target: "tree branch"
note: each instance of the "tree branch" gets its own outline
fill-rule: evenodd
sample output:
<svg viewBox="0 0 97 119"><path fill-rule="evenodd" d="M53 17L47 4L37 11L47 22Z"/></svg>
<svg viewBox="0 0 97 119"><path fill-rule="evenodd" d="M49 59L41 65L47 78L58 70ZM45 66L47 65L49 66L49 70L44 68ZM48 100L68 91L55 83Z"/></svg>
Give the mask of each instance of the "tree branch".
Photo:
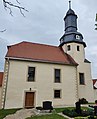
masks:
<svg viewBox="0 0 97 119"><path fill-rule="evenodd" d="M17 0L15 1L19 4L21 3Z"/></svg>
<svg viewBox="0 0 97 119"><path fill-rule="evenodd" d="M94 25L96 26L95 30L97 30L97 24Z"/></svg>
<svg viewBox="0 0 97 119"><path fill-rule="evenodd" d="M96 12L96 17L95 21L97 21L97 14Z"/></svg>
<svg viewBox="0 0 97 119"><path fill-rule="evenodd" d="M21 6L20 6L20 2L17 0L16 1L19 5L13 4L13 3L6 0L3 0L4 7L7 11L7 8L9 10L9 14L12 16L13 16L11 7L14 7L20 10L20 13L25 17L24 13L22 12L24 11L28 12L28 10Z"/></svg>
<svg viewBox="0 0 97 119"><path fill-rule="evenodd" d="M97 22L97 14L96 12L96 17L95 21ZM96 26L95 30L97 30L97 23L94 25Z"/></svg>
<svg viewBox="0 0 97 119"><path fill-rule="evenodd" d="M3 30L0 31L1 32L5 32L7 30L5 29Z"/></svg>

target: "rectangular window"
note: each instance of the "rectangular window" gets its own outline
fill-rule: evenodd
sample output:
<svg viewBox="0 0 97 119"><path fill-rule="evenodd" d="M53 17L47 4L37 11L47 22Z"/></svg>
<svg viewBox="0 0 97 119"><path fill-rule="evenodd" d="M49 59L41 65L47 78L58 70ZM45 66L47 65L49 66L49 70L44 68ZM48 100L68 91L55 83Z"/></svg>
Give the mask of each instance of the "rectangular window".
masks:
<svg viewBox="0 0 97 119"><path fill-rule="evenodd" d="M55 69L55 83L60 83L60 69Z"/></svg>
<svg viewBox="0 0 97 119"><path fill-rule="evenodd" d="M67 48L68 51L72 50L71 49L70 45L68 45Z"/></svg>
<svg viewBox="0 0 97 119"><path fill-rule="evenodd" d="M79 73L79 81L80 85L85 85L85 82L84 73Z"/></svg>
<svg viewBox="0 0 97 119"><path fill-rule="evenodd" d="M77 47L77 51L80 51L80 47L78 45Z"/></svg>
<svg viewBox="0 0 97 119"><path fill-rule="evenodd" d="M61 98L61 90L54 90L54 98Z"/></svg>
<svg viewBox="0 0 97 119"><path fill-rule="evenodd" d="M35 67L28 67L28 81L35 81Z"/></svg>

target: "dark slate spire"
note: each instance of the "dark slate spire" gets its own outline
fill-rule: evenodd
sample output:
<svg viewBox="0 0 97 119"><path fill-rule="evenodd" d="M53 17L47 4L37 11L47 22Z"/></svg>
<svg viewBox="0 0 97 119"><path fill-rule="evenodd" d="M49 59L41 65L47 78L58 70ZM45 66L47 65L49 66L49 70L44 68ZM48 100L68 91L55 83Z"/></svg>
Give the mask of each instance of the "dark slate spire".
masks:
<svg viewBox="0 0 97 119"><path fill-rule="evenodd" d="M86 46L85 42L83 42L83 37L81 33L77 32L77 16L73 10L71 8L71 1L69 1L69 10L67 12L65 18L64 16L65 27L65 31L64 35L60 38L60 45L63 45L69 42L74 42L79 43L84 45L85 48Z"/></svg>
<svg viewBox="0 0 97 119"><path fill-rule="evenodd" d="M68 10L66 15L64 19L65 23L65 32L72 32L72 31L76 32L77 30L77 16L73 10L71 8L71 1L69 1L69 10Z"/></svg>

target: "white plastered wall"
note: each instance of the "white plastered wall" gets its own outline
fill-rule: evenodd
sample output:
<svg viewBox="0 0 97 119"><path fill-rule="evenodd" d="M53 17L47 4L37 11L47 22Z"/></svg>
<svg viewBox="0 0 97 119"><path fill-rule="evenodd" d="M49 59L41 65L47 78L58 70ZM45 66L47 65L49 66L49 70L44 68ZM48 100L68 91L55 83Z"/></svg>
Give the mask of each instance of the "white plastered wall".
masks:
<svg viewBox="0 0 97 119"><path fill-rule="evenodd" d="M91 74L91 63L85 62L84 63L85 57L85 50L83 44L73 43L67 43L69 44L64 44L63 47L64 52L65 52L72 56L75 61L79 64L77 68L77 73L78 87L79 98L84 98L88 100L90 102L94 102L94 95L93 86ZM85 85L80 85L79 82L79 73L84 73L85 77ZM67 49L67 46L70 45L71 48L69 52ZM77 51L77 46L79 46L79 51Z"/></svg>
<svg viewBox="0 0 97 119"><path fill-rule="evenodd" d="M52 101L54 107L55 106L72 105L76 102L77 98L77 94L76 77L76 68L75 66L61 65L55 64L41 63L35 62L19 61L11 60L10 62L8 79L7 90L6 95L5 108L23 108L25 103L25 92L29 92L31 87L31 91L34 92L35 92L35 98L34 105L37 106L42 106L42 102L47 100ZM28 68L30 66L35 67L36 72L35 73L35 82L27 82L27 78ZM61 69L61 83L54 83L54 68ZM61 98L59 99L54 99L54 90L59 90L57 89L61 90Z"/></svg>

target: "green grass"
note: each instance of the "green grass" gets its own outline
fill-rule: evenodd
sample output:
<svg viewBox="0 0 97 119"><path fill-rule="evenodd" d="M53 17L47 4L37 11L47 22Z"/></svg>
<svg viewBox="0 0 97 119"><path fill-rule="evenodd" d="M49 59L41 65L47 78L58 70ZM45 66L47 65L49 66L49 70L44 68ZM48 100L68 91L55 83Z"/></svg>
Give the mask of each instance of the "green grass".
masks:
<svg viewBox="0 0 97 119"><path fill-rule="evenodd" d="M65 109L63 108L56 108L54 112L53 113L53 114L46 115L38 116L30 117L26 119L67 119L57 114L58 113L63 111ZM2 119L8 115L10 114L14 114L15 112L19 110L20 109L0 109L0 119Z"/></svg>
<svg viewBox="0 0 97 119"><path fill-rule="evenodd" d="M75 119L91 119L91 117L89 118L89 116L85 117L77 117L73 118ZM93 118L96 119L96 117Z"/></svg>
<svg viewBox="0 0 97 119"><path fill-rule="evenodd" d="M88 119L88 117L76 117L73 119Z"/></svg>
<svg viewBox="0 0 97 119"><path fill-rule="evenodd" d="M65 118L64 117L57 114L50 114L48 115L37 116L26 118L27 119L67 119Z"/></svg>
<svg viewBox="0 0 97 119"><path fill-rule="evenodd" d="M63 112L65 108L54 108L55 112L58 113Z"/></svg>
<svg viewBox="0 0 97 119"><path fill-rule="evenodd" d="M18 110L20 109L0 109L0 119L2 119L8 115L11 114L13 114Z"/></svg>
<svg viewBox="0 0 97 119"><path fill-rule="evenodd" d="M75 111L75 107L67 107L63 108L54 108L54 112L53 110L52 114L45 115L39 116L39 115L32 117L26 118L29 119L67 119L65 118L64 117L57 114L58 113L63 112L65 109L65 115L67 115L71 117L76 117L74 119L88 119L88 117L84 117L80 116L82 117L77 117L79 115L76 115ZM5 110L1 109L0 112L0 119L2 119L8 115L11 114L13 114L18 110L20 109L3 109ZM86 112L84 113L90 113L91 111L92 110L87 107L82 107L82 110ZM86 115L89 116L89 115L90 114Z"/></svg>

